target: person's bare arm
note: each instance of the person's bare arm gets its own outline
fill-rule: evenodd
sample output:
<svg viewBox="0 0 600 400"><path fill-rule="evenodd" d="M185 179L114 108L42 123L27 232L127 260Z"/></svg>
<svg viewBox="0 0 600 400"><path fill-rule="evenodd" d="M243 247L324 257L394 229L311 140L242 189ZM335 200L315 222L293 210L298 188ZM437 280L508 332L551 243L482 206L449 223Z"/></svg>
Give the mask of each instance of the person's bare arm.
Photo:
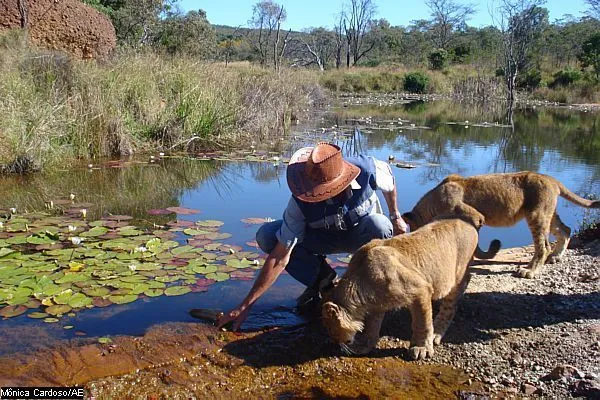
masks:
<svg viewBox="0 0 600 400"><path fill-rule="evenodd" d="M268 256L259 274L251 289L239 306L226 313L218 319L216 324L220 328L228 323L233 321L233 330L237 331L246 318L252 306L272 285L287 265L292 249L288 249L278 241L275 247Z"/></svg>
<svg viewBox="0 0 600 400"><path fill-rule="evenodd" d="M395 183L392 191L386 192L382 192L387 205L389 213L393 228L393 234L396 235L406 233L408 229L407 225L402 218L397 205L397 193L396 186Z"/></svg>

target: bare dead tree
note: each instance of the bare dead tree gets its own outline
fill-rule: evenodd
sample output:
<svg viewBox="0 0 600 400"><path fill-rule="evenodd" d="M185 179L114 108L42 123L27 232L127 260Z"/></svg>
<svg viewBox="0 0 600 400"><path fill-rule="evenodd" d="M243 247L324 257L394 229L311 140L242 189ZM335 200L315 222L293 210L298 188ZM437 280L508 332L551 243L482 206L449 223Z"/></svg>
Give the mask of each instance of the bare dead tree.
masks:
<svg viewBox="0 0 600 400"><path fill-rule="evenodd" d="M344 28L343 30L344 24L345 16L344 12L340 12L338 23L334 27L336 43L335 58L335 65L336 69L340 68L342 64L342 54L344 42L345 35L344 34Z"/></svg>
<svg viewBox="0 0 600 400"><path fill-rule="evenodd" d="M527 66L529 54L542 30L548 12L539 6L544 4L545 0L500 0L498 5L493 9L492 17L502 33L503 39L503 59L505 79L508 91L508 100L511 105L516 99L516 80L519 73Z"/></svg>
<svg viewBox="0 0 600 400"><path fill-rule="evenodd" d="M474 6L470 5L462 5L457 3L453 0L428 0L425 2L431 11L432 37L434 44L437 48L441 48L447 50L451 41L453 32L459 27L465 24L466 21L474 14L475 10Z"/></svg>
<svg viewBox="0 0 600 400"><path fill-rule="evenodd" d="M270 0L263 0L255 4L253 8L253 14L252 18L249 22L250 27L254 28L254 31L250 30L248 39L259 55L259 61L262 66L266 66L270 58L275 61L278 56L276 49L272 53L270 49L274 48L274 42L278 42L281 23L286 20L287 15L283 6L276 3Z"/></svg>
<svg viewBox="0 0 600 400"><path fill-rule="evenodd" d="M332 60L337 49L336 34L324 28L312 28L303 35L300 35L294 39L294 45L291 54L294 66L305 66L316 65L320 71L324 71L328 62Z"/></svg>
<svg viewBox="0 0 600 400"><path fill-rule="evenodd" d="M376 10L374 0L350 0L343 13L345 17L343 21L344 32L346 37L346 64L349 68L351 64L356 65L361 58L374 48L375 42L367 43L365 39L370 27L371 22L375 16Z"/></svg>

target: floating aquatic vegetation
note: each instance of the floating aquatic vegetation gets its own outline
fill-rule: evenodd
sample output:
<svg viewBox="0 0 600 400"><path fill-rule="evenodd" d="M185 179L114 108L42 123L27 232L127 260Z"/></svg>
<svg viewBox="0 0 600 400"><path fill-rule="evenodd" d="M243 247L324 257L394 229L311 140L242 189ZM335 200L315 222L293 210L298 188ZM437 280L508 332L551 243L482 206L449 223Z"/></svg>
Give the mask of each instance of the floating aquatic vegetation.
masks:
<svg viewBox="0 0 600 400"><path fill-rule="evenodd" d="M81 218L81 213L66 213L58 216L47 213L15 214L0 215L0 317L9 318L25 314L29 317L51 323L66 315L74 316L78 312L89 308L115 306L136 301L141 297L173 296L206 291L210 285L230 279L252 279L260 257L258 253L247 251L241 246L214 241L231 237L230 233L218 232L224 222L213 220L187 221L183 220L172 221L159 229L148 230L135 225L128 215L109 215L97 220L88 221ZM177 206L168 212L185 214L199 211ZM181 239L182 235L191 236L185 244L171 239Z"/></svg>

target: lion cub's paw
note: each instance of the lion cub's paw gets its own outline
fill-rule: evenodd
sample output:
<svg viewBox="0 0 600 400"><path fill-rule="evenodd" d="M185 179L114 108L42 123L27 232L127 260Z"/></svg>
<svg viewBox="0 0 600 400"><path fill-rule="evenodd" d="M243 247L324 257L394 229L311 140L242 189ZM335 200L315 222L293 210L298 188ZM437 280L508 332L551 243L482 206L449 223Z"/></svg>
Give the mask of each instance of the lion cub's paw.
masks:
<svg viewBox="0 0 600 400"><path fill-rule="evenodd" d="M527 268L519 268L517 271L517 275L523 278L531 279L535 277L535 273L531 270Z"/></svg>
<svg viewBox="0 0 600 400"><path fill-rule="evenodd" d="M438 333L436 334L434 334L434 336L433 341L434 345L440 345L442 339L442 335Z"/></svg>
<svg viewBox="0 0 600 400"><path fill-rule="evenodd" d="M554 264L559 263L562 261L562 257L557 255L551 255L547 258L546 263L549 264Z"/></svg>
<svg viewBox="0 0 600 400"><path fill-rule="evenodd" d="M418 360L423 359L434 356L434 350L432 346L430 347L424 347L414 346L409 348L409 357L413 360Z"/></svg>

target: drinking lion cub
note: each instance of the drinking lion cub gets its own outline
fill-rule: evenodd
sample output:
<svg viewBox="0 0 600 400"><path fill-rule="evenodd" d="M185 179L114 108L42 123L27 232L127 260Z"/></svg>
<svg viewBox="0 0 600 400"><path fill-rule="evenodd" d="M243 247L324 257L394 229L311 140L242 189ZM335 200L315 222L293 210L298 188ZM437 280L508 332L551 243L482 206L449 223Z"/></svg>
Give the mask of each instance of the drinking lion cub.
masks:
<svg viewBox="0 0 600 400"><path fill-rule="evenodd" d="M322 320L331 337L348 353L363 354L372 350L378 341L380 328L385 312L392 309L408 307L412 317L412 335L409 351L410 358L418 359L433 355L433 344L439 344L455 313L458 300L466 288L469 278L467 267L473 256L478 242L478 229L483 223L483 216L475 211L460 217L441 218L414 232L384 240L376 239L359 248L350 260L347 271L341 279L322 292ZM432 300L442 299L440 310L432 322ZM362 331L355 343L355 334Z"/></svg>
<svg viewBox="0 0 600 400"><path fill-rule="evenodd" d="M481 175L465 178L458 175L450 175L421 198L411 212L401 215L409 225L412 232L431 221L438 215L443 215L452 212L463 212L474 209L482 213L488 226L512 226L522 219L526 219L532 235L535 253L527 267L518 269L518 273L521 277L530 278L534 277L539 267L547 261L552 262L559 261L568 245L571 230L560 219L556 212L557 198L560 196L577 205L590 208L600 208L600 200L592 201L584 199L571 192L560 182L551 176L525 171L526 172ZM551 232L558 239L552 252L548 237Z"/></svg>

